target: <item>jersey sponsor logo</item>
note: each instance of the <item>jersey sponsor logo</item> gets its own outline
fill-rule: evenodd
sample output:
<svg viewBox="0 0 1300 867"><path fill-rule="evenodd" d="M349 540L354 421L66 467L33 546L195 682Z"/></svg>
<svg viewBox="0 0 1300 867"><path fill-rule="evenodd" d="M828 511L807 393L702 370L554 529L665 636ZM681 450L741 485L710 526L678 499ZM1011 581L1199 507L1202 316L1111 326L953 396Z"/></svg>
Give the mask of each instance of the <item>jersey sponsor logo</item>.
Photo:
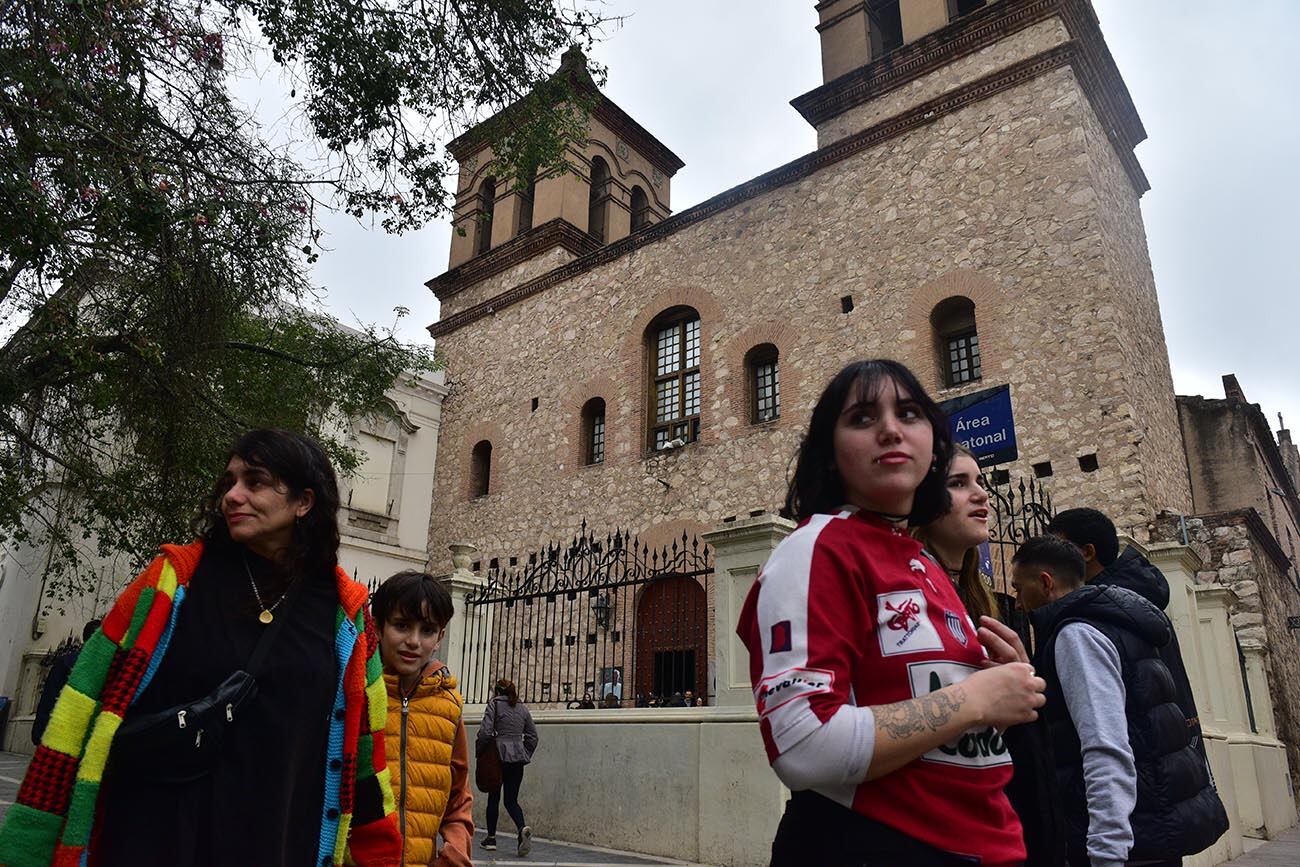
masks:
<svg viewBox="0 0 1300 867"><path fill-rule="evenodd" d="M925 565L918 559L914 558L909 561L909 568L913 571L924 574L926 571Z"/></svg>
<svg viewBox="0 0 1300 867"><path fill-rule="evenodd" d="M945 623L949 631L958 642L964 647L968 646L968 639L962 618L954 612L949 611L945 611Z"/></svg>
<svg viewBox="0 0 1300 867"><path fill-rule="evenodd" d="M972 768L985 768L1009 765L1012 759L1002 738L991 725L985 728L968 730L956 739L924 754L922 760L934 763ZM908 665L908 674L913 697L920 697L960 682L976 671L976 667L947 661L912 663Z"/></svg>
<svg viewBox="0 0 1300 867"><path fill-rule="evenodd" d="M927 613L927 602L921 590L904 590L877 595L877 631L882 655L888 656L938 650L943 648L942 640Z"/></svg>
<svg viewBox="0 0 1300 867"><path fill-rule="evenodd" d="M771 630L770 653L789 652L792 647L792 630L791 621L783 620L772 625Z"/></svg>
<svg viewBox="0 0 1300 867"><path fill-rule="evenodd" d="M755 689L756 704L760 716L765 716L783 705L800 698L809 698L818 694L831 693L834 681L834 672L830 670L806 668L790 668L764 678Z"/></svg>

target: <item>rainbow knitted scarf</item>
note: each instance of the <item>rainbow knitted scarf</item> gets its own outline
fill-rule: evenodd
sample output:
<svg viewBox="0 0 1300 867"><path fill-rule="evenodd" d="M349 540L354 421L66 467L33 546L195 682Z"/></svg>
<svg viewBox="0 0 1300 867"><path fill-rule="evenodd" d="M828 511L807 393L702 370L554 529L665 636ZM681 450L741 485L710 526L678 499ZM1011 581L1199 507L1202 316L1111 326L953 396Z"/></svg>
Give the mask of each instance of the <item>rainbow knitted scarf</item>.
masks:
<svg viewBox="0 0 1300 867"><path fill-rule="evenodd" d="M75 867L86 864L101 780L114 736L128 708L146 688L163 659L190 581L202 555L202 542L168 547L120 595L99 629L84 645L67 683L59 695L49 723L0 834L0 864L9 867ZM376 639L365 610L366 590L339 569L335 572L340 603L336 617L335 645L339 674L331 719L325 769L325 790L317 865L399 865L401 846L383 741L386 712L386 693Z"/></svg>

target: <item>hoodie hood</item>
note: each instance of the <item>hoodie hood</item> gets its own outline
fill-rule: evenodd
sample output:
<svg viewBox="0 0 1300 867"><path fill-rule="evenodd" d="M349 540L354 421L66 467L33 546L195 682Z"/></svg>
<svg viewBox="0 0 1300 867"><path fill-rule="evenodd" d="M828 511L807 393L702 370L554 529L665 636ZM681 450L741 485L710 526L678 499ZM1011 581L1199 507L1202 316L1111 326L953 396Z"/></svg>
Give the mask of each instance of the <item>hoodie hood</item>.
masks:
<svg viewBox="0 0 1300 867"><path fill-rule="evenodd" d="M1030 616L1036 633L1044 641L1064 622L1080 620L1100 624L1109 624L1128 631L1157 648L1167 645L1172 640L1173 632L1170 622L1163 612L1141 595L1119 586L1095 583L1085 586L1032 612Z"/></svg>
<svg viewBox="0 0 1300 867"><path fill-rule="evenodd" d="M1161 572L1134 548L1130 546L1108 567L1095 577L1091 583L1099 585L1103 584L1120 587L1138 594L1163 611L1167 608L1170 597L1170 590L1168 582Z"/></svg>

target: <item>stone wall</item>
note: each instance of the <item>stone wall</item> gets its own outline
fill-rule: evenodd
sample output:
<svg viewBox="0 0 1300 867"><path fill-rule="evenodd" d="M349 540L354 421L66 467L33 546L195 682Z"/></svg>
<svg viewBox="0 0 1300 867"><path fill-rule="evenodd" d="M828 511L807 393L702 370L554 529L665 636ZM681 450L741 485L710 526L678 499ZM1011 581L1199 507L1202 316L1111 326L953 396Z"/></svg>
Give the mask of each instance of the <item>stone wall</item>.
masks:
<svg viewBox="0 0 1300 867"><path fill-rule="evenodd" d="M1287 617L1300 615L1300 588L1295 567L1291 565L1256 512L1252 509L1189 517L1184 520L1189 545L1201 558L1206 567L1194 577L1198 585L1221 584L1235 591L1237 602L1231 613L1231 622L1240 646L1261 645L1267 650L1268 679L1278 740L1286 744L1294 791L1300 791L1300 632L1287 629ZM1167 541L1181 541L1184 524L1179 515L1165 514L1158 517L1152 531L1152 536Z"/></svg>
<svg viewBox="0 0 1300 867"><path fill-rule="evenodd" d="M841 365L857 357L894 356L916 369L939 398L1010 382L1022 459L1011 473L1028 477L1031 463L1052 462L1057 506L1098 505L1140 538L1157 508L1188 505L1176 482L1182 462L1172 412L1159 407L1168 369L1140 234L1119 253L1107 249L1107 234L1133 232L1137 194L1115 182L1113 146L1092 132L1094 110L1068 65L1007 88L858 154L756 195L446 334L438 340L456 390L446 405L430 540L435 566L449 541L472 540L486 557L516 553L572 534L582 522L640 532L677 521L709 526L725 516L780 504L790 462L820 388ZM702 316L703 421L700 441L670 453L647 454L647 327L656 315L676 305L692 305ZM960 389L942 389L929 315L935 304L956 293L976 301L984 380ZM750 347L768 341L780 349L781 419L750 425L743 384L743 358ZM606 400L606 460L601 465L580 464L581 406L593 396ZM492 491L485 498L468 498L469 456L475 442L493 441ZM1076 458L1096 453L1100 469L1083 473ZM841 312L845 295L853 297L853 312ZM1116 296L1141 294L1134 304Z"/></svg>

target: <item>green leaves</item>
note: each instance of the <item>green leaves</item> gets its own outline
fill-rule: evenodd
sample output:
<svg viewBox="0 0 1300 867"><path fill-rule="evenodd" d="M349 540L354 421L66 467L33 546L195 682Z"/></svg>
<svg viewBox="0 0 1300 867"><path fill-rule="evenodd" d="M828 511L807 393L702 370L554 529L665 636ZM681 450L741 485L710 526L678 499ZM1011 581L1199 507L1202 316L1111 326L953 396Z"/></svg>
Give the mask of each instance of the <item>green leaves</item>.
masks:
<svg viewBox="0 0 1300 867"><path fill-rule="evenodd" d="M374 211L389 231L404 231L450 209L444 181L456 168L443 143L511 104L511 126L497 153L505 174L562 169L565 144L581 133L584 91L571 76L552 76L555 55L572 44L589 45L601 21L578 0L230 0L195 4L171 0L15 0L0 20L0 543L44 538L59 594L84 590L78 565L90 553L128 552L141 563L163 542L187 538L188 522L235 435L251 425L277 425L318 433L344 468L357 459L338 433L342 420L385 409L383 393L403 371L430 369L430 351L398 344L387 329L345 330L320 314L304 270L319 257L318 208L338 206L359 217ZM260 44L286 66L311 134L324 144L329 166L308 171L231 97L232 78L251 69Z"/></svg>

